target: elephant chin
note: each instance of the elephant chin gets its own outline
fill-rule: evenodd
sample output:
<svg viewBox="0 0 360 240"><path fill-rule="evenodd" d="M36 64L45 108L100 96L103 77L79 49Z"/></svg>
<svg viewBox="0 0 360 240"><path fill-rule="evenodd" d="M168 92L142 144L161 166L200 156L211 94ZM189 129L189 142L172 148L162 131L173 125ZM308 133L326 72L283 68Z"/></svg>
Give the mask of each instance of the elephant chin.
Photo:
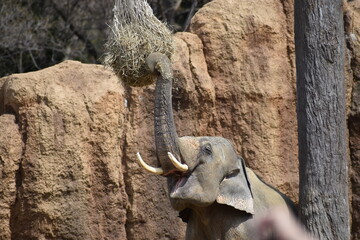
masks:
<svg viewBox="0 0 360 240"><path fill-rule="evenodd" d="M215 202L216 198L216 193L214 197L211 194L204 192L202 188L196 178L192 175L189 176L173 177L172 178L169 185L170 193L170 199L172 207L176 210L180 211L186 208L197 207L206 207L210 205Z"/></svg>

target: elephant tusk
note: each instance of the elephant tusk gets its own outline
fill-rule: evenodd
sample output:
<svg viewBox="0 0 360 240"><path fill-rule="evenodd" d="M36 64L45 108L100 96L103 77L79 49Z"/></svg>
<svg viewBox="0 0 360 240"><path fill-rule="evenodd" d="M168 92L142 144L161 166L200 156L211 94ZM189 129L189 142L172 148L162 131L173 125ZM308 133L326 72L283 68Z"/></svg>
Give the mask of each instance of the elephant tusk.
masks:
<svg viewBox="0 0 360 240"><path fill-rule="evenodd" d="M176 168L181 171L184 172L188 171L189 168L188 167L186 164L183 164L176 159L174 155L170 152L168 152L168 155L171 161Z"/></svg>
<svg viewBox="0 0 360 240"><path fill-rule="evenodd" d="M137 159L138 159L142 167L151 173L153 173L159 175L163 174L163 170L162 168L158 168L152 167L145 163L142 158L139 152L137 152L136 155L137 155Z"/></svg>

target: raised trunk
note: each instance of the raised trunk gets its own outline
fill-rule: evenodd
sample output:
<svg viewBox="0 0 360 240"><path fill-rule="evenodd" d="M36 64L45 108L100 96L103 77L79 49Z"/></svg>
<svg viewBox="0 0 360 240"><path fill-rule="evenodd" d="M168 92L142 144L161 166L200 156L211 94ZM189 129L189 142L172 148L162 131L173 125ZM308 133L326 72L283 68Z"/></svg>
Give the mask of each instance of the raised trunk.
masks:
<svg viewBox="0 0 360 240"><path fill-rule="evenodd" d="M176 158L180 160L180 153L178 145L178 138L174 122L172 106L172 78L173 76L170 62L168 58L162 55L161 58L157 58L157 61L155 67L160 74L156 83L155 96L154 122L155 134L155 140L157 156L158 160L159 160L164 171L164 175L168 175L172 172L177 171L173 164L169 161L168 152L171 152Z"/></svg>

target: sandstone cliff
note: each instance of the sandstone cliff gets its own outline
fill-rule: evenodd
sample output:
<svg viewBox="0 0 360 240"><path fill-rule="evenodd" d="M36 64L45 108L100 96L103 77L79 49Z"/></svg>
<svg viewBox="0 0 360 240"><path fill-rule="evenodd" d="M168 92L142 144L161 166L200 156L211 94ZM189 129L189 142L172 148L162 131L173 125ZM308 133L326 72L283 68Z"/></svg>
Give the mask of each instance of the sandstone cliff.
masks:
<svg viewBox="0 0 360 240"><path fill-rule="evenodd" d="M156 165L153 138L153 86L142 88L130 88L122 85L112 73L101 66L83 64L73 61L67 61L53 67L36 72L13 75L0 79L0 177L2 184L0 188L0 239L183 239L185 226L170 207L167 197L165 179L145 173L135 161L135 152L140 151L147 162ZM230 139L249 165L266 181L284 192L297 202L298 187L295 78L292 1L266 0L254 1L214 0L199 11L192 21L189 33L179 33L174 37L175 54L172 60L176 78L173 91L173 105L176 125L180 136L218 135ZM354 197L353 206L359 198L359 151L360 147L359 132L359 58L356 54L360 48L358 40L349 42L352 63L349 68L349 92L352 109L349 117L350 147L354 170L352 176ZM349 19L359 19L359 4L353 3L349 8ZM360 40L359 24L353 24L347 31ZM354 209L354 223L359 224L359 209Z"/></svg>
<svg viewBox="0 0 360 240"><path fill-rule="evenodd" d="M350 98L348 119L349 137L350 157L351 163L350 174L352 199L352 240L360 239L360 164L360 1L354 1L349 3L345 12L345 18L346 23L345 25L348 49L349 51L349 62L350 68L348 72L349 92Z"/></svg>

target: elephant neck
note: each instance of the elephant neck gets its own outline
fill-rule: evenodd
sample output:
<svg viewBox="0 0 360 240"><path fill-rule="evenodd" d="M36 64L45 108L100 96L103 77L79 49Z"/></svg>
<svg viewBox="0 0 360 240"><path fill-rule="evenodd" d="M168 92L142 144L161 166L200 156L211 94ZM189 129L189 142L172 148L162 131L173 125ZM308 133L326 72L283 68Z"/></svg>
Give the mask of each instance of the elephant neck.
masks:
<svg viewBox="0 0 360 240"><path fill-rule="evenodd" d="M201 208L197 207L192 208L189 217L187 226L188 230L187 233L191 229L190 234L193 236L188 239L210 239L208 240L217 239L233 239L233 237L239 235L244 236L245 233L241 232L239 226L248 220L252 218L252 215L242 211L233 208L233 207L222 204L216 203L216 202L209 206Z"/></svg>

